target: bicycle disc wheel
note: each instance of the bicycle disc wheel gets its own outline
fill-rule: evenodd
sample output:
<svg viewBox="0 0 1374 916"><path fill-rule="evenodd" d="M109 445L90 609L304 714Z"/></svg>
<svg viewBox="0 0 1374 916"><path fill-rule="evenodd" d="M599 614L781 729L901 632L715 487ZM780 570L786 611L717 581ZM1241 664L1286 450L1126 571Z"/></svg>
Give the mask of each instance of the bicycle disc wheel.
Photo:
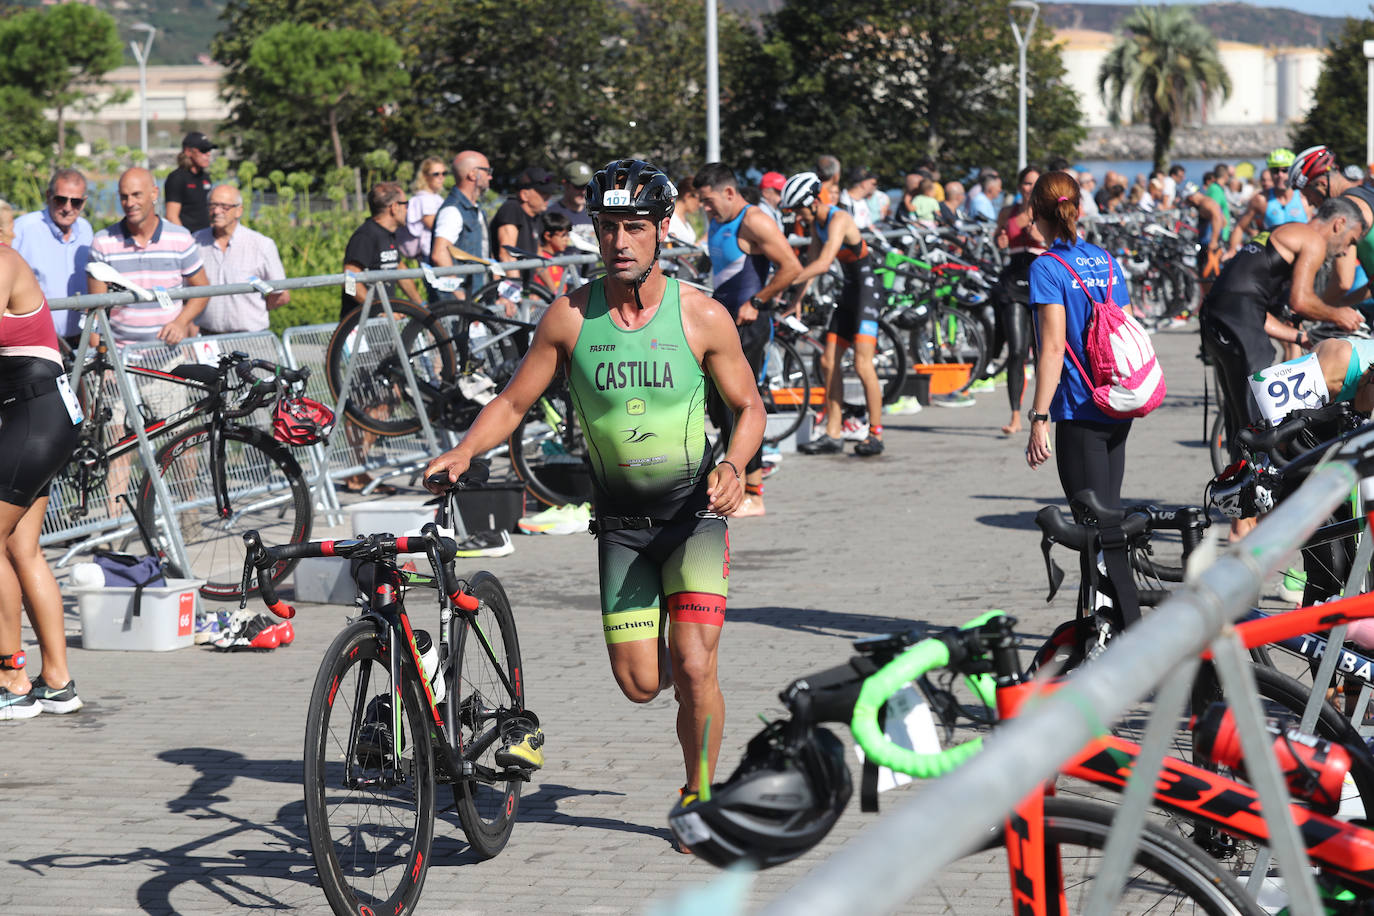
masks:
<svg viewBox="0 0 1374 916"><path fill-rule="evenodd" d="M1200 851L1178 835L1147 825L1140 837L1121 897L1111 914L1204 913L1213 916L1260 916L1263 912L1230 876L1224 873ZM1069 913L1084 913L1093 881L1101 866L1101 854L1111 830L1115 808L1096 803L1052 797L1045 799L1046 844L1058 850ZM1000 827L983 851L972 853L952 864L921 890L921 900L913 901L917 912L968 914L1014 912L1010 893L1006 852ZM918 905L928 901L930 908Z"/></svg>
<svg viewBox="0 0 1374 916"><path fill-rule="evenodd" d="M335 913L408 913L416 906L425 877L434 833L435 803L434 765L421 687L413 668L403 665L400 690L391 685L386 647L374 620L360 619L347 626L329 646L316 678L308 710L304 756L305 812L312 852L321 886ZM401 753L395 760L393 732L400 729ZM400 713L392 715L391 703L400 697Z"/></svg>
<svg viewBox="0 0 1374 916"><path fill-rule="evenodd" d="M878 328L873 361L882 393L882 404L891 404L898 398L909 368L906 351L899 332L888 322L880 319L877 324ZM862 409L867 406L862 384L854 365L854 350L849 346L840 358L843 375L844 402L847 407Z"/></svg>
<svg viewBox="0 0 1374 916"><path fill-rule="evenodd" d="M765 350L764 364L759 379L759 389L769 420L769 426L763 441L769 445L776 445L798 429L812 404L813 393L820 391L812 383L810 374L795 347L788 341L774 337Z"/></svg>
<svg viewBox="0 0 1374 916"><path fill-rule="evenodd" d="M171 496L191 569L180 571L187 577L206 580L199 593L206 598L235 601L242 596L242 579L245 551L243 534L258 529L265 543L276 545L309 541L312 524L311 496L301 468L289 450L261 430L245 427L226 427L222 460L209 454L211 429L208 425L180 433L162 447L156 457L156 467ZM145 475L138 488L137 510L145 529L157 537L159 515L151 478ZM229 515L221 517L217 508L210 462L222 464L229 501ZM295 568L298 560L284 560L273 567L269 576L275 585ZM258 592L257 577L251 580L249 595Z"/></svg>
<svg viewBox="0 0 1374 916"><path fill-rule="evenodd" d="M560 377L532 406L508 439L508 452L514 470L530 494L545 505L556 506L589 502L593 494L587 445L569 394L566 380Z"/></svg>
<svg viewBox="0 0 1374 916"><path fill-rule="evenodd" d="M523 675L515 625L509 601L498 578L483 570L469 579L469 592L482 601L473 621L455 618L456 641L455 681L459 705L458 746L464 761L474 764L474 776L455 783L453 789L458 816L474 852L484 858L492 858L504 848L515 823L522 783L519 779L498 779L500 772L494 761L501 721L509 713L523 712L525 702Z"/></svg>
<svg viewBox="0 0 1374 916"><path fill-rule="evenodd" d="M419 385L440 387L454 378L454 356L451 342L424 308L404 300L392 300L391 305L403 347L398 350L386 317L378 308L359 334L358 324L363 310L357 308L341 319L327 346L326 373L331 396L336 399L340 396L349 359L356 347L357 356L343 413L355 425L379 436L388 437L417 433L421 428L418 408L408 388L401 362L410 364Z"/></svg>
<svg viewBox="0 0 1374 916"><path fill-rule="evenodd" d="M1223 407L1218 397L1215 415L1212 420L1208 436L1208 445L1210 460L1213 468L1214 474L1219 475L1231 462L1225 426L1225 417Z"/></svg>

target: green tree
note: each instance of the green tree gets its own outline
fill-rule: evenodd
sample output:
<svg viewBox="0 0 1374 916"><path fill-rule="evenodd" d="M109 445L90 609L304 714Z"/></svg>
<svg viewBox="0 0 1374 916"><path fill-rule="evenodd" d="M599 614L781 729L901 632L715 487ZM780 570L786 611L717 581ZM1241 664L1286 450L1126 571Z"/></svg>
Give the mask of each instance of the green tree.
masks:
<svg viewBox="0 0 1374 916"><path fill-rule="evenodd" d="M1342 31L1329 42L1327 54L1315 88L1313 103L1302 122L1296 126L1292 142L1295 149L1321 144L1327 145L1342 163L1364 163L1366 152L1365 124L1367 95L1367 62L1363 53L1363 41L1374 39L1374 20L1348 18Z"/></svg>
<svg viewBox="0 0 1374 916"><path fill-rule="evenodd" d="M1154 133L1153 156L1155 170L1163 171L1167 166L1175 129L1200 111L1205 101L1214 97L1229 98L1232 81L1219 57L1215 37L1195 19L1189 7L1159 6L1138 8L1123 22L1122 31L1098 70L1099 90L1113 125L1119 125L1128 105L1132 121L1147 123Z"/></svg>
<svg viewBox="0 0 1374 916"><path fill-rule="evenodd" d="M735 88L729 119L732 131L749 140L755 161L788 169L811 165L818 152L833 152L845 164L863 164L891 179L924 158L941 163L952 171L983 165L1014 166L1016 156L1017 48L1009 27L1007 0L971 0L956 4L902 0L855 0L841 5L823 0L790 0L766 20L762 50L748 68L750 79ZM1077 96L1066 84L1060 52L1042 19L1028 47L1028 154L1033 161L1073 155L1084 134Z"/></svg>
<svg viewBox="0 0 1374 916"><path fill-rule="evenodd" d="M325 121L336 169L346 164L339 127L342 120L368 112L392 101L409 83L409 75L401 66L401 48L385 35L352 29L324 29L305 24L282 22L271 27L254 42L244 76L254 92L256 104L272 108L296 121Z"/></svg>
<svg viewBox="0 0 1374 916"><path fill-rule="evenodd" d="M27 92L43 106L56 111L56 136L59 158L64 154L66 143L65 117L68 110L77 104L94 111L114 99L106 92L102 100L101 77L123 62L123 53L114 18L104 11L81 3L64 4L27 10L0 22L0 84Z"/></svg>

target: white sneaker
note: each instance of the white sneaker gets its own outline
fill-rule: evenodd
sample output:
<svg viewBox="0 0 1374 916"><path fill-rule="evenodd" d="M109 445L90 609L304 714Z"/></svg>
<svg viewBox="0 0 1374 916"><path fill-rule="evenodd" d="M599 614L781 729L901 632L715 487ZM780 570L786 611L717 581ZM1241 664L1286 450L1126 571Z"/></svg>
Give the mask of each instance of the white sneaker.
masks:
<svg viewBox="0 0 1374 916"><path fill-rule="evenodd" d="M844 420L842 434L841 438L846 441L863 441L867 439L869 428L867 423L853 418Z"/></svg>
<svg viewBox="0 0 1374 916"><path fill-rule="evenodd" d="M561 519L557 520L544 534L553 535L565 535L587 532L591 516L590 503L564 507L566 511Z"/></svg>
<svg viewBox="0 0 1374 916"><path fill-rule="evenodd" d="M564 522L573 506L556 506L521 518L516 525L520 531L530 534L540 534L547 533L560 523Z"/></svg>

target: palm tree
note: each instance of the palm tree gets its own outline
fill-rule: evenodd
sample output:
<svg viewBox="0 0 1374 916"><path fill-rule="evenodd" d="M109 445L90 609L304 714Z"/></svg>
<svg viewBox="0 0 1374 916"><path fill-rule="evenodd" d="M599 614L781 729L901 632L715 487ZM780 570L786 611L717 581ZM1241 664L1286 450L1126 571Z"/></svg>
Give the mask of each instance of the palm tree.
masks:
<svg viewBox="0 0 1374 916"><path fill-rule="evenodd" d="M1231 80L1218 55L1215 37L1193 17L1190 8L1178 6L1137 7L1122 24L1122 32L1098 69L1099 89L1113 126L1120 126L1124 100L1128 97L1132 122L1149 124L1154 133L1153 157L1156 171L1166 169L1175 128L1198 112L1206 100L1216 96L1226 99L1231 93Z"/></svg>

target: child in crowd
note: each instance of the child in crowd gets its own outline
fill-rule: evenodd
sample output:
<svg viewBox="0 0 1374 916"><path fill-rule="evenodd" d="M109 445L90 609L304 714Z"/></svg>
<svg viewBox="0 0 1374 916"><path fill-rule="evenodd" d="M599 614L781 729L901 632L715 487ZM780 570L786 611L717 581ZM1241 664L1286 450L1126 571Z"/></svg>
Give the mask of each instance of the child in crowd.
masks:
<svg viewBox="0 0 1374 916"><path fill-rule="evenodd" d="M571 227L571 221L564 213L553 211L546 211L543 215L543 224L539 244L539 255L544 258L551 259L563 254L569 246ZM562 295L574 286L579 285L576 281L576 268L571 265L551 265L535 270L535 279L553 293L555 297Z"/></svg>

